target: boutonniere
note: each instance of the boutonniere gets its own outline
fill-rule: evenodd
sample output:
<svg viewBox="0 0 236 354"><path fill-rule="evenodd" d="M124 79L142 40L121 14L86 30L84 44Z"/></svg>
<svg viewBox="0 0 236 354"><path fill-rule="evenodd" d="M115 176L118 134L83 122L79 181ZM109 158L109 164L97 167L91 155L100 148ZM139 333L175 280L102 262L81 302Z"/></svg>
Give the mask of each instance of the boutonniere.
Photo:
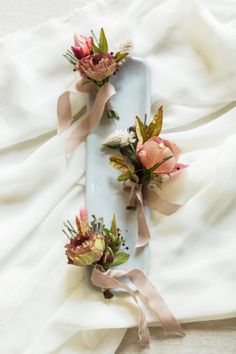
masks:
<svg viewBox="0 0 236 354"><path fill-rule="evenodd" d="M104 272L111 268L115 267L124 263L129 259L128 246L126 246L126 242L124 236L122 236L121 231L117 226L115 216L114 214L109 229L104 224L104 220L93 215L91 221L89 221L87 209L84 208L80 210L80 215L76 216L74 226L69 220L65 222L63 231L69 240L69 242L65 246L66 251L65 252L68 260L68 264L72 264L76 266L89 267L97 267ZM105 298L109 298L113 296L109 289L104 289L103 292Z"/></svg>
<svg viewBox="0 0 236 354"><path fill-rule="evenodd" d="M112 288L116 293L118 289L124 291L134 299L140 313L139 332L140 342L145 345L149 342L150 338L146 316L139 302L136 291L131 288L122 280L125 276L131 282L145 299L148 304L153 308L154 312L162 325L168 332L178 334L183 336L184 334L182 327L171 313L161 296L155 287L141 270L137 269L113 269L117 266L121 265L127 261L129 257L124 238L121 234L121 230L117 227L115 216L113 216L110 228L106 228L104 224L103 218L97 218L93 214L91 222L88 218L88 214L86 209L80 209L80 215L76 217L74 226L70 221L65 222L63 231L66 235L69 241L65 246L68 263L80 267L91 267L91 283L101 289L106 300L113 298Z"/></svg>
<svg viewBox="0 0 236 354"><path fill-rule="evenodd" d="M186 167L186 165L179 163L179 159L181 151L177 145L170 141L160 137L163 119L163 110L162 105L157 111L150 123L148 125L145 117L143 122L138 116L135 120L135 125L128 128L127 131L117 131L106 139L103 146L120 151L118 155L110 156L110 165L122 173L117 177L118 181L123 183L124 189L128 189L130 192L127 204L127 209L134 209L139 208L138 216L139 230L139 238L137 247L142 247L149 241L150 236L145 217L143 202L148 205L167 215L172 213L178 209L180 205L168 202L158 194L158 190L166 180L170 178L177 172Z"/></svg>
<svg viewBox="0 0 236 354"><path fill-rule="evenodd" d="M58 104L58 115L59 125L58 130L61 132L70 125L73 120L70 107L69 96L71 90L76 90L80 92L90 93L94 93L96 97L95 101L90 111L85 119L85 122L81 121L76 129L68 139L67 150L67 154L70 154L74 149L96 126L100 120L105 109L108 118L112 118L119 119L119 115L113 107L111 98L115 93L115 88L108 82L112 76L117 74L128 55L132 47L132 43L129 41L120 46L119 50L115 52L111 51L103 28L101 28L98 40L93 31L91 36L87 36L74 34L74 44L68 49L64 55L67 60L73 65L73 70L79 73L79 77L73 85L59 97Z"/></svg>

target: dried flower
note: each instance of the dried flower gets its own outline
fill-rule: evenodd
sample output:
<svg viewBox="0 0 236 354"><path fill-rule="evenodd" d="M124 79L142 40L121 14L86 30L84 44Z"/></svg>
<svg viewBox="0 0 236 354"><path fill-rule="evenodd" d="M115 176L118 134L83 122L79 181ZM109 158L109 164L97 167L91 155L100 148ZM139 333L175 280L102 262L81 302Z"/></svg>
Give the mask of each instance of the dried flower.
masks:
<svg viewBox="0 0 236 354"><path fill-rule="evenodd" d="M116 71L117 67L117 65L116 61L113 56L109 53L96 53L98 54L90 55L88 56L83 58L76 64L76 68L79 70L82 75L87 77L95 81L100 82L112 75Z"/></svg>
<svg viewBox="0 0 236 354"><path fill-rule="evenodd" d="M110 147L116 148L117 147L124 147L135 142L136 141L135 134L133 131L129 132L126 130L118 130L113 134L111 135L105 140L104 145Z"/></svg>
<svg viewBox="0 0 236 354"><path fill-rule="evenodd" d="M68 221L65 225L67 229L70 233L70 242L65 245L66 251L66 255L68 259L68 264L73 264L79 266L87 266L99 261L102 257L105 249L105 243L104 236L92 230L89 225L88 220L87 209L81 209L80 213L80 217L76 217L76 223L77 231Z"/></svg>
<svg viewBox="0 0 236 354"><path fill-rule="evenodd" d="M92 214L92 220L89 224L87 209L85 208L80 210L80 215L75 218L76 228L68 221L64 224L65 228L63 231L69 239L69 243L65 244L66 251L65 253L69 263L78 266L89 266L96 263L100 264L105 269L124 263L129 257L127 253L120 250L121 244L124 243L123 238L117 228L115 216L113 217L110 229L106 228L103 222L103 218L98 219Z"/></svg>
<svg viewBox="0 0 236 354"><path fill-rule="evenodd" d="M133 47L133 44L131 40L127 40L126 42L121 43L119 47L119 51L122 53L129 53Z"/></svg>
<svg viewBox="0 0 236 354"><path fill-rule="evenodd" d="M72 50L76 58L80 59L91 54L92 46L93 40L92 42L92 37L88 37L81 35L75 34L74 37L74 46L71 47Z"/></svg>

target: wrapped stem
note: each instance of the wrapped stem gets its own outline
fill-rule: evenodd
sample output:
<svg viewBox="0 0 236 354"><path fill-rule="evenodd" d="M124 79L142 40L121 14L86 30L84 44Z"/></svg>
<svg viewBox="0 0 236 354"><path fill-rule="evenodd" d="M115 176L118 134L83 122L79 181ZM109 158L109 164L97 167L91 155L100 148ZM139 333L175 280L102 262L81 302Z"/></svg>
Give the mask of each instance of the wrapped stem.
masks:
<svg viewBox="0 0 236 354"><path fill-rule="evenodd" d="M119 119L119 115L118 114L114 109L111 97L107 102L106 105L107 117L111 119Z"/></svg>

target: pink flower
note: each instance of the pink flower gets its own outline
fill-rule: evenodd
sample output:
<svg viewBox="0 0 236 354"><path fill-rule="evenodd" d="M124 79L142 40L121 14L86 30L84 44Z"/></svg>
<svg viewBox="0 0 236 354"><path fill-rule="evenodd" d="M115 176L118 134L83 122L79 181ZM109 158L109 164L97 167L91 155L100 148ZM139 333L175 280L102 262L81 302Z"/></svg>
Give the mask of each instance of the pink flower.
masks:
<svg viewBox="0 0 236 354"><path fill-rule="evenodd" d="M77 69L81 72L81 74L95 81L101 81L110 76L116 71L117 65L116 61L113 56L109 53L99 53L94 55L90 55L81 59L77 65Z"/></svg>
<svg viewBox="0 0 236 354"><path fill-rule="evenodd" d="M102 258L105 250L105 239L103 235L91 229L88 221L88 217L87 208L80 209L80 216L76 216L76 229L69 225L72 231L73 235L70 239L70 242L65 245L67 259L69 264L73 264L79 266L87 266L97 262Z"/></svg>
<svg viewBox="0 0 236 354"><path fill-rule="evenodd" d="M74 37L74 46L71 47L72 50L75 56L79 59L81 59L91 54L92 46L92 37L86 37L82 35L75 34Z"/></svg>
<svg viewBox="0 0 236 354"><path fill-rule="evenodd" d="M177 162L179 158L181 151L177 145L167 140L157 137L152 137L142 145L140 142L137 145L136 151L139 159L142 165L147 169L151 168L157 163L170 156L173 156L168 160L166 161L157 168L154 172L155 174L161 173L166 174L173 173L181 169L186 167L186 165Z"/></svg>

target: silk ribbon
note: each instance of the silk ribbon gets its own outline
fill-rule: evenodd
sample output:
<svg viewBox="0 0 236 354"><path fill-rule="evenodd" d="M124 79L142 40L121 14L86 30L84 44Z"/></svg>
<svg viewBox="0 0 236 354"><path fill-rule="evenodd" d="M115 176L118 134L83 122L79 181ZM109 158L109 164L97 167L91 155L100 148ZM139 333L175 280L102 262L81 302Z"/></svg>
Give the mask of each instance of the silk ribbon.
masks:
<svg viewBox="0 0 236 354"><path fill-rule="evenodd" d="M136 182L130 181L132 180L128 180L123 183L124 189L130 189L130 192L127 209L133 209L138 206L137 218L138 226L138 239L136 244L136 248L144 247L150 240L151 238L150 232L147 223L146 219L145 214L144 204L157 211L165 215L170 215L178 210L182 205L170 202L165 199L157 192L152 184L147 185L145 187Z"/></svg>
<svg viewBox="0 0 236 354"><path fill-rule="evenodd" d="M106 104L115 93L114 87L109 83L105 83L102 87L98 88L94 83L80 79L79 79L66 91L59 97L57 106L58 122L58 133L60 133L70 126L73 120L70 101L70 92L74 90L85 93L96 93L96 97L94 102L88 114L85 118L80 119L77 126L73 132L68 136L66 143L66 154L70 155L74 150L95 128L101 119L105 108Z"/></svg>
<svg viewBox="0 0 236 354"><path fill-rule="evenodd" d="M126 276L134 284L150 306L154 311L158 318L162 326L167 333L173 333L184 337L184 332L181 326L169 310L163 299L153 284L142 271L138 269L124 270L110 270L105 271L100 265L96 265L93 269L91 277L91 280L94 285L103 289L122 288L134 299L138 307L140 316L139 323L139 337L140 341L143 345L147 345L150 341L150 337L147 320L145 314L140 305L138 299L136 292L132 290L129 286L117 279Z"/></svg>

